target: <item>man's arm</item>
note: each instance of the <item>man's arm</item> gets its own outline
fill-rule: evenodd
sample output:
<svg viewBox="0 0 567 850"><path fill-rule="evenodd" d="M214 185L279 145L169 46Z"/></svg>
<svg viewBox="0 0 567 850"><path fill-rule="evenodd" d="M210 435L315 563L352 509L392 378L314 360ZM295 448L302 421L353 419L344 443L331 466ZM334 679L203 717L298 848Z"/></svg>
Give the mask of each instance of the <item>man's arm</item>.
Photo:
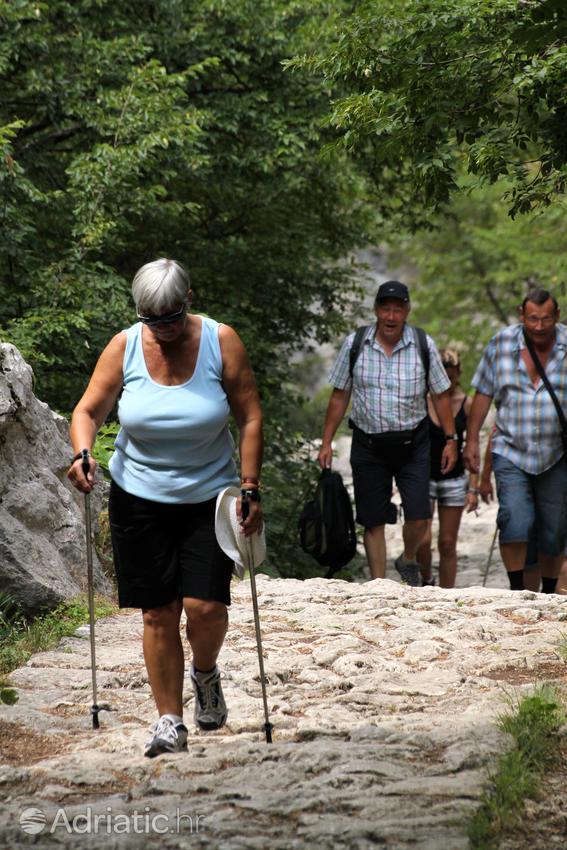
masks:
<svg viewBox="0 0 567 850"><path fill-rule="evenodd" d="M324 424L322 442L318 457L320 465L322 469L326 468L330 469L332 465L332 440L346 412L350 399L351 393L351 389L340 389L334 388L329 401Z"/></svg>
<svg viewBox="0 0 567 850"><path fill-rule="evenodd" d="M465 466L470 472L478 473L480 469L480 451L479 447L480 431L492 403L492 396L486 395L477 391L474 397L467 423L467 435L466 444L463 453L463 458Z"/></svg>
<svg viewBox="0 0 567 850"><path fill-rule="evenodd" d="M455 425L450 396L450 390L437 394L431 394L432 399L439 419L440 424L445 434L455 434ZM443 451L441 459L441 473L446 474L451 471L457 462L458 454L457 442L454 440L448 440Z"/></svg>
<svg viewBox="0 0 567 850"><path fill-rule="evenodd" d="M494 497L494 493L491 479L492 469L492 434L491 434L488 441L485 452L482 472L480 476L479 491L482 499L485 503L489 504Z"/></svg>

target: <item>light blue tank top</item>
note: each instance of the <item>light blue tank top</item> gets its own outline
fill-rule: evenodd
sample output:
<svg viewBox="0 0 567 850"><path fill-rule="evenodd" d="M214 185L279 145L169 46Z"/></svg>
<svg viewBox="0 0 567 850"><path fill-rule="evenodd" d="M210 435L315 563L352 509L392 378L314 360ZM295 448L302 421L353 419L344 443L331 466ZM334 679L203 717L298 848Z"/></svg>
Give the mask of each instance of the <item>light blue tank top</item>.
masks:
<svg viewBox="0 0 567 850"><path fill-rule="evenodd" d="M112 478L126 492L152 501L168 503L198 503L214 498L225 487L239 483L233 457L234 444L228 428L229 405L222 383L222 359L218 334L219 324L211 319L200 316L202 323L200 344L194 374L182 385L166 386L156 383L149 375L142 349L142 324L138 323L126 330L127 339L123 366L124 384L118 407L118 416L121 427L115 442L115 450L109 465Z"/></svg>

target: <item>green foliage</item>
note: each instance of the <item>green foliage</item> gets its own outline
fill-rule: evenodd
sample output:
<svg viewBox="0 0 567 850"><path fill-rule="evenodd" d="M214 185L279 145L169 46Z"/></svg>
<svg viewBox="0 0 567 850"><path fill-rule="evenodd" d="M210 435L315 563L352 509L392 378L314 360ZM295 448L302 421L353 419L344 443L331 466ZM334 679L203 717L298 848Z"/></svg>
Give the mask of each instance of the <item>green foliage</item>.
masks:
<svg viewBox="0 0 567 850"><path fill-rule="evenodd" d="M317 465L313 461L313 445L305 442L302 435L295 434L290 438L285 429L276 427L276 433L271 435L269 456L265 465L262 476L264 499L263 503L266 520L266 537L268 557L261 571L287 578L309 578L322 575L322 571L318 564L300 548L298 540L298 518L304 502L310 497L315 488L319 472Z"/></svg>
<svg viewBox="0 0 567 850"><path fill-rule="evenodd" d="M567 634L564 632L560 632L560 640L558 645L558 649L557 651L560 658L567 663Z"/></svg>
<svg viewBox="0 0 567 850"><path fill-rule="evenodd" d="M128 283L139 265L160 255L175 256L190 268L197 309L235 326L251 352L265 397L279 387L288 357L308 332L327 340L340 328L354 268L341 260L365 235L367 216L356 199L361 182L340 156L321 162L318 153L326 136L320 125L328 103L324 87L304 74L285 74L281 62L326 30L330 4L303 0L247 0L232 4L219 0L148 0L116 4L110 0L55 0L49 4L0 2L0 147L0 224L4 238L0 247L1 337L16 343L35 370L38 394L58 410L70 410L80 395L98 354L110 336L134 321Z"/></svg>
<svg viewBox="0 0 567 850"><path fill-rule="evenodd" d="M306 73L286 74L281 63L314 43L325 44L340 4L317 0L145 0L116 3L111 0L71 0L0 2L0 229L1 338L15 343L34 369L37 395L59 411L69 412L80 397L97 358L110 337L135 320L129 284L138 266L161 255L178 258L190 271L196 310L236 327L252 359L268 423L266 480L273 479L271 499L277 526L303 487L304 465L295 466L297 441L289 424L289 360L308 335L324 342L343 332L357 267L343 259L367 239L369 213L358 200L363 181L340 153L321 161L320 149L333 135L321 126L329 103L325 86ZM103 470L107 465L114 432L103 429L94 452Z"/></svg>
<svg viewBox="0 0 567 850"><path fill-rule="evenodd" d="M567 281L563 260L567 244L567 211L557 204L538 215L509 218L500 199L510 184L499 183L494 186L474 189L454 198L445 215L432 219L433 228L413 235L402 234L392 238L391 263L402 262L408 256L417 269L416 281L412 283L412 315L417 324L423 324L440 346L455 343L463 350L464 384L470 379L486 343L502 326L518 320L518 307L529 289L538 286L550 289L561 303L567 293Z"/></svg>
<svg viewBox="0 0 567 850"><path fill-rule="evenodd" d="M88 602L82 597L62 603L50 612L31 619L26 618L18 606L4 597L0 602L0 621L2 625L0 635L0 676L24 664L34 653L55 648L63 637L72 636L78 626L89 621ZM116 610L105 598L96 598L95 617L109 616Z"/></svg>
<svg viewBox="0 0 567 850"><path fill-rule="evenodd" d="M18 701L18 696L16 690L7 683L0 678L0 704L13 705Z"/></svg>
<svg viewBox="0 0 567 850"><path fill-rule="evenodd" d="M468 832L472 850L497 850L504 834L518 825L521 821L525 799L536 794L546 770L552 766L557 757L557 733L564 721L565 715L559 694L550 686L543 685L537 688L532 695L522 699L515 708L502 716L499 721L500 729L512 737L512 748L501 756L482 799L482 803L469 826Z"/></svg>
<svg viewBox="0 0 567 850"><path fill-rule="evenodd" d="M473 175L477 185L506 178L511 182L507 197L511 216L547 206L564 192L567 169L566 103L564 94L567 81L567 8L562 0L364 0L348 9L339 23L336 43L295 60L291 67L309 70L337 93L328 121L341 134L332 147L349 152L364 168L376 185L375 201L384 218L400 220L414 228L425 223L430 212L442 208L458 185L461 168Z"/></svg>
<svg viewBox="0 0 567 850"><path fill-rule="evenodd" d="M116 422L107 422L98 431L95 443L93 447L92 454L97 463L103 471L106 478L109 478L109 462L114 450L114 444L120 425Z"/></svg>

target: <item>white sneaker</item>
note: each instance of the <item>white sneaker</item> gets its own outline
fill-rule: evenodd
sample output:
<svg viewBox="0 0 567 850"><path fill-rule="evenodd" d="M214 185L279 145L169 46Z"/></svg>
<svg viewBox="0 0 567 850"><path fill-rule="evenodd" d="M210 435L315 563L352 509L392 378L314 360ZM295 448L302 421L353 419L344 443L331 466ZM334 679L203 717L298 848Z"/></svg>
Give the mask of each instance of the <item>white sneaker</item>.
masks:
<svg viewBox="0 0 567 850"><path fill-rule="evenodd" d="M146 743L144 755L151 758L164 753L187 752L187 739L188 731L184 724L180 723L176 724L169 716L164 715L151 727L152 738Z"/></svg>
<svg viewBox="0 0 567 850"><path fill-rule="evenodd" d="M191 668L191 680L195 696L194 720L196 724L203 730L209 731L219 729L225 724L228 713L222 690L220 679L220 670L216 667L208 673L196 672L194 667Z"/></svg>

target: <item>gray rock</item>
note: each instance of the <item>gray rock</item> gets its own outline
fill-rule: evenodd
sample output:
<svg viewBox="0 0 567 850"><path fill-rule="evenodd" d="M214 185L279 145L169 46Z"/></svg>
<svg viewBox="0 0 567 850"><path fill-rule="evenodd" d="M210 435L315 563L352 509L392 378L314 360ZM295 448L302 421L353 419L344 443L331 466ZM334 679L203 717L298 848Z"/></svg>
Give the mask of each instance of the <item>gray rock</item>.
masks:
<svg viewBox="0 0 567 850"><path fill-rule="evenodd" d="M33 373L14 346L4 343L0 345L0 585L3 591L15 597L28 614L47 606L51 607L86 590L85 528L83 515L84 499L67 481L66 476L71 452L67 421L34 396L32 389ZM95 554L94 561L95 590L104 593L110 592L110 584L103 574ZM100 492L92 499L93 531L102 502Z"/></svg>

